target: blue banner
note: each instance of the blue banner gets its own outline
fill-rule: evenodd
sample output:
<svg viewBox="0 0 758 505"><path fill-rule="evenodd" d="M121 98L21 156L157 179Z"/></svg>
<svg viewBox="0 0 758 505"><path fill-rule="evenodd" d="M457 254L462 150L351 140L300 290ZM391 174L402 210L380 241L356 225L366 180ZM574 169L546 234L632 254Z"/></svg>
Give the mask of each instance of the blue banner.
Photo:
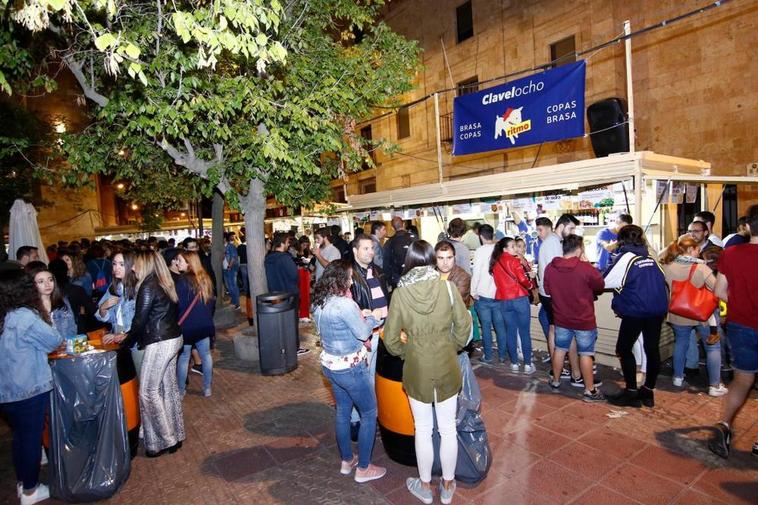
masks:
<svg viewBox="0 0 758 505"><path fill-rule="evenodd" d="M453 155L463 155L542 143L580 136L584 135L584 119L585 60L560 67L478 92L454 98Z"/></svg>

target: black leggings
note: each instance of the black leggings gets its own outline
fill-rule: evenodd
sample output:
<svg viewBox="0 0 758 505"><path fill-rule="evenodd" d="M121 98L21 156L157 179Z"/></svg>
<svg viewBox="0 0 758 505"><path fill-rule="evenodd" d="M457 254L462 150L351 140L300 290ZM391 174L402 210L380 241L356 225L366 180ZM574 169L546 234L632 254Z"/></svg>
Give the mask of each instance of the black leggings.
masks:
<svg viewBox="0 0 758 505"><path fill-rule="evenodd" d="M660 369L660 351L659 346L663 316L657 317L644 318L622 317L616 349L617 354L620 360L627 389L637 389L636 374L636 361L632 349L640 334L642 332L647 361L645 387L654 389Z"/></svg>

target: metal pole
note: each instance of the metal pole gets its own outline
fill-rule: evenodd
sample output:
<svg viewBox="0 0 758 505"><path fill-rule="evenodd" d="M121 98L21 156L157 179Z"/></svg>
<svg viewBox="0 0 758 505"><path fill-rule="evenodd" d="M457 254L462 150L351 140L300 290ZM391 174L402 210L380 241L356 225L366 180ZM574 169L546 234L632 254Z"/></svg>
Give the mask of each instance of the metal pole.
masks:
<svg viewBox="0 0 758 505"><path fill-rule="evenodd" d="M635 160L634 186L635 202L634 220L640 227L642 223L642 186L643 182L642 173L639 161Z"/></svg>
<svg viewBox="0 0 758 505"><path fill-rule="evenodd" d="M632 79L632 60L631 37L627 37L625 41L626 78L628 110L629 145L630 153L635 153L635 133L634 110L633 77ZM630 20L626 20L624 23L624 34L628 36L631 32Z"/></svg>
<svg viewBox="0 0 758 505"><path fill-rule="evenodd" d="M440 119L439 102L439 98L438 93L434 93L435 118L436 134L437 150L438 172L439 184L442 185L443 183L443 168L442 153L441 132Z"/></svg>

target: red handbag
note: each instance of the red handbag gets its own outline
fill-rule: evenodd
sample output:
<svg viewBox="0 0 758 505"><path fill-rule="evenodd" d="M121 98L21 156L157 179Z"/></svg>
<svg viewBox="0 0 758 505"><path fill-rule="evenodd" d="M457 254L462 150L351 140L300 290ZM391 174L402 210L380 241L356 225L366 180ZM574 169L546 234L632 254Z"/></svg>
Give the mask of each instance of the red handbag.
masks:
<svg viewBox="0 0 758 505"><path fill-rule="evenodd" d="M693 285L691 280L697 266L697 264L692 264L688 278L683 281L672 280L671 285L671 295L669 307L669 311L673 314L695 320L700 321L707 321L714 312L719 302L719 298L705 286L698 288Z"/></svg>

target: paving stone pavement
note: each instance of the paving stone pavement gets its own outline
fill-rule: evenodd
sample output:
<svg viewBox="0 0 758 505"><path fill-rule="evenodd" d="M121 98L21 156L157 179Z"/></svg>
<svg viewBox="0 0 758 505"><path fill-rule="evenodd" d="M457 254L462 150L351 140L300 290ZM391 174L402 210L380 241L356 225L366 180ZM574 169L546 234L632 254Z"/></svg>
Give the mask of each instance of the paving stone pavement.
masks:
<svg viewBox="0 0 758 505"><path fill-rule="evenodd" d="M720 400L708 397L700 388L675 391L669 377L661 377L656 394L656 409L628 409L626 416L608 418L613 407L606 404L589 404L579 401L581 391L564 384L559 395L550 391L543 371L530 377L514 375L501 366L475 366L483 397L483 412L494 459L487 479L475 486L460 485L453 503L464 504L754 504L758 503L758 459L750 455L751 446L758 438L758 396L755 392L739 417L732 455L728 461L713 456L704 445L720 409ZM298 370L284 376L263 377L257 367L235 359L231 338L247 324L219 332L215 354L213 396L205 399L201 394L201 377L192 373L184 407L187 439L178 453L148 460L140 454L133 460L130 480L106 503L132 505L175 504L418 504L404 488L405 478L416 474L414 469L389 461L378 437L373 462L389 467L386 478L363 485L338 474L339 460L333 433L334 409L328 384L321 375L312 324L301 325L302 342L313 351L300 359ZM0 421L0 503L17 503L10 451L10 430ZM601 369L605 391L613 391L621 380L618 370Z"/></svg>

